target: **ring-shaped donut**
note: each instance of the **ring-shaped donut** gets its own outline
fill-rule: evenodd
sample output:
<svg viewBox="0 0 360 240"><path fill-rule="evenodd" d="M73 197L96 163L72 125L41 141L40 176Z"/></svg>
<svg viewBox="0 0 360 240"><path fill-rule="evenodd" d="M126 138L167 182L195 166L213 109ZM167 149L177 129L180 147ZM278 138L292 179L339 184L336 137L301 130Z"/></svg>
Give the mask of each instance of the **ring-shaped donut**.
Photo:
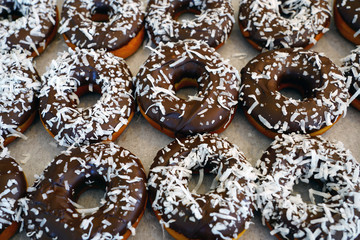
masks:
<svg viewBox="0 0 360 240"><path fill-rule="evenodd" d="M2 50L9 51L15 48L21 48L29 51L32 57L39 55L43 51L56 35L59 20L59 16L55 0L20 1L10 0L1 1L0 10L0 16L3 17L0 21L0 49Z"/></svg>
<svg viewBox="0 0 360 240"><path fill-rule="evenodd" d="M328 1L324 0L301 1L285 0L278 1L260 0L240 0L239 24L242 34L251 45L257 50L301 47L305 49L309 49L321 38L323 34L329 30L331 15L330 7Z"/></svg>
<svg viewBox="0 0 360 240"><path fill-rule="evenodd" d="M219 54L217 53L204 42L193 40L175 42L173 43L160 44L150 55L139 71L136 77L136 94L138 105L142 114L153 126L171 137L177 137L192 134L208 132L220 132L226 129L233 117L236 109L239 83L239 75L237 70L221 58ZM198 93L194 96L190 96L187 100L176 96L176 91L185 86L194 86L198 88Z"/></svg>
<svg viewBox="0 0 360 240"><path fill-rule="evenodd" d="M146 185L146 176L142 165L139 159L128 151L111 143L98 143L84 147L73 148L66 151L55 158L35 182L33 187L29 188L27 196L21 203L24 215L24 223L27 236L36 239L89 239L93 240L114 239L125 239L134 231L144 212L147 198ZM95 187L105 187L105 194L98 208L87 211L76 204L77 199L83 190Z"/></svg>
<svg viewBox="0 0 360 240"><path fill-rule="evenodd" d="M223 45L230 35L234 22L234 11L230 0L197 1L193 0L151 0L148 5L147 14L145 21L146 28L153 42L157 44L161 42L175 42L179 40L191 39L202 40L206 42L211 47L218 48ZM192 20L177 21L177 19L183 12L193 12L199 14Z"/></svg>
<svg viewBox="0 0 360 240"><path fill-rule="evenodd" d="M0 154L0 203L1 201L0 210L0 239L4 240L9 239L16 233L20 225L18 215L18 200L23 197L24 197L26 193L27 183L25 176L21 168L16 161L12 158L10 156L7 148L4 148Z"/></svg>
<svg viewBox="0 0 360 240"><path fill-rule="evenodd" d="M360 12L360 2L356 0L334 0L334 14L335 24L339 32L348 40L352 42L358 46L360 43L360 20L359 16Z"/></svg>
<svg viewBox="0 0 360 240"><path fill-rule="evenodd" d="M22 133L31 125L36 115L38 107L38 101L37 96L41 86L40 78L30 58L26 58L28 54L17 50L14 50L9 53L4 53L0 54L0 145L5 146L11 142L17 137L27 138Z"/></svg>
<svg viewBox="0 0 360 240"><path fill-rule="evenodd" d="M300 133L308 133L311 135L318 135L323 133L329 129L346 112L349 94L346 85L346 79L336 65L328 58L321 54L315 52L298 49L282 49L278 50L273 50L260 54L249 62L241 71L242 79L240 98L242 102L245 114L250 122L261 132L272 139L278 134L295 132ZM284 88L296 88L302 95L303 99L295 99L284 95L279 91Z"/></svg>
<svg viewBox="0 0 360 240"><path fill-rule="evenodd" d="M144 26L144 14L142 10L142 2L138 0L127 1L129 0L76 0L78 1L65 0L62 10L62 17L60 24L59 32L63 35L68 45L74 49L77 47L89 49L105 49L117 56L125 58L133 54L139 47L143 41L145 29Z"/></svg>
<svg viewBox="0 0 360 240"><path fill-rule="evenodd" d="M344 148L343 144L339 142L331 142L319 137L292 134L277 137L257 163L257 167L260 172L257 193L257 204L267 224L272 230L271 234L275 234L280 239L358 239L360 232L360 177L359 173L360 165L350 152ZM300 181L307 183L314 181L323 184L324 191L319 191L309 188L310 202L305 202L299 194L293 194L293 186ZM323 202L316 202L315 195L322 197Z"/></svg>
<svg viewBox="0 0 360 240"><path fill-rule="evenodd" d="M77 49L74 51L69 48L69 52L64 52L55 60L51 64L48 70L43 76L43 86L40 93L40 115L45 127L60 145L65 146L76 144L85 144L98 141L107 140L114 140L121 134L133 117L135 108L135 103L133 95L132 75L127 65L124 60L102 50L94 51L96 50ZM101 97L93 106L85 108L78 108L79 100L79 96L90 91L95 91L101 94Z"/></svg>
<svg viewBox="0 0 360 240"><path fill-rule="evenodd" d="M253 216L252 204L255 199L255 181L257 177L250 163L246 161L244 155L237 147L226 140L210 134L199 134L182 139L177 139L158 152L150 169L148 180L149 199L152 203L152 207L160 222L175 239L237 239L248 227ZM215 188L204 194L200 194L190 191L188 185L194 171L201 172L209 172L215 175Z"/></svg>
<svg viewBox="0 0 360 240"><path fill-rule="evenodd" d="M350 52L352 53L342 59L343 64L341 68L350 85L349 89L349 93L352 95L349 101L351 105L360 110L360 74L359 76L360 70L360 47L358 47Z"/></svg>

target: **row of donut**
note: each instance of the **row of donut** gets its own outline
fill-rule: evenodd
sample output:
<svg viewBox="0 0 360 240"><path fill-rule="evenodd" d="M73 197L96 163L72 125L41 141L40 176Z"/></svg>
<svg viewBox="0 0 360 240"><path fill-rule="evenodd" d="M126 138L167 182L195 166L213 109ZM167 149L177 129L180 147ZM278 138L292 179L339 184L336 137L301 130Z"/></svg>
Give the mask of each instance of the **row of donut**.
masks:
<svg viewBox="0 0 360 240"><path fill-rule="evenodd" d="M37 112L37 94L40 100L40 117L46 129L62 147L106 140L114 140L122 133L133 117L135 110L135 98L141 112L151 125L172 137L181 137L205 132L220 133L229 125L236 111L239 97L245 113L251 123L264 134L272 138L279 134L292 132L316 135L321 134L327 130L345 114L349 101L348 88L351 80L355 80L350 89L353 95L351 101L359 95L359 50L355 51L347 58L344 67L347 77L325 56L308 50L296 49L287 49L273 50L260 54L248 63L241 71L241 85L239 72L203 41L187 40L174 43L160 44L149 56L140 69L133 81L131 73L124 60L102 50L70 49L51 62L50 66L42 78L42 85L30 59L26 59L26 55L16 51L0 56L1 94L1 142L4 146L22 134L31 123ZM89 91L99 92L102 96L93 106L86 108L78 108L79 96ZM298 88L303 95L304 100L296 100L282 95L278 90L289 86ZM175 91L185 86L194 86L198 88L198 93L185 99L179 98Z"/></svg>
<svg viewBox="0 0 360 240"><path fill-rule="evenodd" d="M1 206L0 211L1 229L5 229L0 235L1 239L6 239L17 231L18 222L22 222L29 238L36 239L126 239L131 234L135 234L135 230L144 212L148 195L155 213L160 222L175 239L238 239L251 224L254 208L262 213L264 222L279 239L357 239L360 235L360 165L341 143L328 141L322 138L295 134L278 136L264 153L254 169L237 146L215 135L209 134L200 134L175 140L158 152L151 167L146 186L146 178L143 167L139 159L128 151L111 142L90 144L86 146L71 148L55 157L26 193L26 182L24 174L14 160L5 152L1 154L0 186L6 190L1 193ZM105 187L105 195L99 207L87 209L75 202L85 188ZM323 190L309 189L310 202L304 201L300 194L293 194L293 188L300 181L307 183L316 182L321 184ZM212 173L215 177L210 191L204 194L197 193L197 189L206 173ZM189 190L189 181L196 172L200 175L199 184L193 189ZM314 199L321 196L321 201Z"/></svg>
<svg viewBox="0 0 360 240"><path fill-rule="evenodd" d="M146 29L152 41L156 44L188 39L205 40L211 47L218 48L224 44L231 32L234 22L234 11L230 0L198 1L158 0L151 0L148 4L146 14L142 11L142 4L139 0L122 1L65 0L63 5L59 31L64 37L68 45L73 48L103 49L116 55L125 58L134 53L142 43ZM301 47L307 49L314 45L329 28L331 16L330 4L325 0L308 1L304 0L273 1L263 0L240 0L239 23L242 34L256 50L268 49ZM1 40L0 49L8 51L13 48L20 47L31 52L32 57L38 55L42 52L55 36L59 22L59 16L55 0L17 1L8 0L3 3L0 14L5 20L0 21ZM360 43L360 21L358 17L360 5L356 0L339 0L334 3L335 20L339 30L345 37L356 44ZM193 12L199 15L193 20L176 21L183 12Z"/></svg>

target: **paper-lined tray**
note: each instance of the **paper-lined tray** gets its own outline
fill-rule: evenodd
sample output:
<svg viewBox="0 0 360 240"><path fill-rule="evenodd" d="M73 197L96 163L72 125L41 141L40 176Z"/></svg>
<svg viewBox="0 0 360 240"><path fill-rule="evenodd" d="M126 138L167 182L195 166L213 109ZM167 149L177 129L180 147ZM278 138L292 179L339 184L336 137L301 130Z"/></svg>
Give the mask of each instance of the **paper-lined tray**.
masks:
<svg viewBox="0 0 360 240"><path fill-rule="evenodd" d="M20 163L23 168L30 186L34 183L34 174L41 174L49 162L65 148L59 147L55 141L46 131L37 117L34 123L25 133L27 140L18 139L8 146L13 157ZM117 144L129 150L141 159L147 174L156 152L173 140L155 129L137 112L128 127L116 141ZM261 134L247 122L242 111L238 110L234 119L227 129L220 136L225 137L234 144L238 145L248 159L253 165L272 141ZM360 161L360 126L356 126L360 119L360 112L350 106L345 118L341 119L333 128L323 135L325 138L342 141L346 148L350 149L355 157ZM218 51L224 58L229 59L231 64L240 71L245 66L247 62L259 53L250 46L242 36L240 32L237 19L239 2L234 0L233 4L235 11L236 21L231 36L223 47ZM332 20L331 29L311 50L322 52L337 64L341 64L340 59L348 55L355 46L343 38L337 31ZM172 239L171 235L162 230L149 205L144 216L136 230L136 235L129 239ZM55 39L41 56L36 58L36 67L39 74L43 74L51 61L56 58L58 52L66 51L67 46L59 33ZM269 234L269 230L261 224L260 214L256 214L252 225L240 239L277 239ZM137 72L140 66L151 52L143 46L133 55L126 60L134 76ZM93 94L80 99L85 104L90 104L96 100L90 99L97 96ZM25 233L19 233L12 239L28 239ZM87 193L87 197L83 198L83 202L91 201L92 195ZM62 0L58 0L58 6L61 13Z"/></svg>

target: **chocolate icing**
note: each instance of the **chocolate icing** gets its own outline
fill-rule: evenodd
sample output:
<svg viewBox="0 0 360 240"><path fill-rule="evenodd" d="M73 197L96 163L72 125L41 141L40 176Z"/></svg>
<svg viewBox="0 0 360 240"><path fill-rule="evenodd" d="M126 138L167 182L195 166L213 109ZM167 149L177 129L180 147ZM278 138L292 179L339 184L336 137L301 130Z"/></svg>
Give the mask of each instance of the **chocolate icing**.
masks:
<svg viewBox="0 0 360 240"><path fill-rule="evenodd" d="M62 17L60 24L59 33L64 34L70 42L80 48L105 49L108 51L116 50L128 44L140 31L144 26L144 14L141 10L142 6L139 0L126 1L128 0L117 0L113 1L109 0L65 0L62 10ZM96 13L104 14L109 16L109 22L96 22L92 21L92 15Z"/></svg>
<svg viewBox="0 0 360 240"><path fill-rule="evenodd" d="M57 59L53 61L49 69L43 76L44 85L40 94L40 111L41 117L47 128L54 136L60 145L84 144L109 139L111 140L113 135L128 124L135 110L133 93L132 76L130 71L124 60L109 53L102 51L79 49L74 50L69 49L69 52L62 53ZM81 86L89 86L89 91L99 89L102 95L94 106L86 108L76 108L79 103L79 99L76 93Z"/></svg>
<svg viewBox="0 0 360 240"><path fill-rule="evenodd" d="M17 217L18 205L18 199L24 197L26 192L27 184L25 176L21 168L14 159L10 157L7 149L3 149L0 155L0 199L1 203L0 208L0 233L2 232L15 221L20 221Z"/></svg>
<svg viewBox="0 0 360 240"><path fill-rule="evenodd" d="M147 197L145 182L146 178L145 173L140 160L128 151L112 143L99 143L83 147L69 149L55 158L36 181L26 197L22 202L25 228L28 236L34 239L90 239L94 240L107 239L120 239L129 230L134 231L133 226L144 210ZM104 185L106 193L99 208L86 214L82 214L75 203L81 190Z"/></svg>
<svg viewBox="0 0 360 240"><path fill-rule="evenodd" d="M294 134L290 135L283 135L277 138L264 153L256 165L260 172L257 199L258 207L262 212L263 217L273 228L272 234L278 234L281 239L357 239L360 235L360 208L360 191L360 165L350 152L344 148L343 144L339 142L331 142L319 137L313 137ZM293 187L299 180L308 183L308 181L320 181L323 185L323 193L310 188L309 193L311 202L304 202L301 196L292 193ZM314 199L315 194L323 198L323 203L316 203Z"/></svg>
<svg viewBox="0 0 360 240"><path fill-rule="evenodd" d="M161 42L175 42L179 40L191 39L204 40L210 47L216 47L226 41L230 34L234 23L234 11L230 0L195 1L193 0L150 0L148 6L145 24L153 42L157 44ZM199 13L194 20L189 20L180 22L175 19L175 17L178 13L183 11L185 12L194 11Z"/></svg>
<svg viewBox="0 0 360 240"><path fill-rule="evenodd" d="M175 43L160 44L150 55L139 71L136 77L136 95L139 106L145 115L157 123L163 128L171 130L177 136L207 132L213 132L221 128L225 129L232 119L237 103L239 78L238 71L221 58L214 49L209 47L206 43L194 40L188 40ZM187 99L182 99L176 96L175 84L184 78L193 78L197 80L198 88L198 94Z"/></svg>
<svg viewBox="0 0 360 240"><path fill-rule="evenodd" d="M252 116L258 124L275 133L288 133L292 132L303 133L311 133L333 124L338 120L340 116L346 112L348 97L348 91L346 87L346 80L342 73L332 61L323 55L315 52L298 49L282 49L280 50L274 50L263 53L251 60L241 71L242 84L241 88L240 99L246 113ZM304 93L302 100L296 100L285 96L280 93L282 86L287 84L294 85Z"/></svg>
<svg viewBox="0 0 360 240"><path fill-rule="evenodd" d="M303 0L296 1L288 0L275 1L263 0L240 0L239 21L240 26L248 36L244 36L250 39L262 48L269 49L303 47L316 43L316 35L323 33L329 30L331 15L330 7L328 1L324 0L311 0L313 1Z"/></svg>
<svg viewBox="0 0 360 240"><path fill-rule="evenodd" d="M6 138L10 135L14 135L18 137L24 137L19 131L18 127L25 123L33 113L34 114L38 107L38 101L36 96L41 86L40 78L34 67L31 59L28 59L26 54L16 50L15 50L10 53L6 53L0 54L0 145L3 145Z"/></svg>
<svg viewBox="0 0 360 240"><path fill-rule="evenodd" d="M56 0L40 0L36 1L30 0L17 1L11 0L1 0L0 3L0 37L0 49L8 51L12 49L20 47L27 50L38 54L38 50L41 46L45 48L47 39L55 29L57 26L56 20L57 16Z"/></svg>
<svg viewBox="0 0 360 240"><path fill-rule="evenodd" d="M355 31L357 35L360 34L359 29L360 31L360 2L357 0L336 0L335 6L337 10L341 17L349 27Z"/></svg>
<svg viewBox="0 0 360 240"><path fill-rule="evenodd" d="M239 234L248 227L253 216L252 209L252 203L255 199L254 191L256 176L251 165L246 160L243 154L237 147L226 140L210 134L203 134L175 140L167 146L158 152L150 169L148 180L149 197L152 202L152 207L162 218L160 222L166 227L172 229L190 239L236 239ZM191 176L194 171L200 171L205 170L213 174L218 183L215 188L204 194L199 194L195 192L190 192L188 185Z"/></svg>

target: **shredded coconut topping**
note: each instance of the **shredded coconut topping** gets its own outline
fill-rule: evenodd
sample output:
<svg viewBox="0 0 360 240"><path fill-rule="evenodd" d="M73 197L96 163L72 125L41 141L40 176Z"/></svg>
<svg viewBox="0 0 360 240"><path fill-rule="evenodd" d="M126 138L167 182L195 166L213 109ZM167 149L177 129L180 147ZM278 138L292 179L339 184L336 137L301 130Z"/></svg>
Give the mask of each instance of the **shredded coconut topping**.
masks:
<svg viewBox="0 0 360 240"><path fill-rule="evenodd" d="M347 79L347 86L349 87L349 91L352 95L351 99L349 100L350 104L355 98L358 102L360 99L360 95L359 97L360 91L360 47L358 47L350 52L352 53L342 59L343 65L341 69Z"/></svg>

